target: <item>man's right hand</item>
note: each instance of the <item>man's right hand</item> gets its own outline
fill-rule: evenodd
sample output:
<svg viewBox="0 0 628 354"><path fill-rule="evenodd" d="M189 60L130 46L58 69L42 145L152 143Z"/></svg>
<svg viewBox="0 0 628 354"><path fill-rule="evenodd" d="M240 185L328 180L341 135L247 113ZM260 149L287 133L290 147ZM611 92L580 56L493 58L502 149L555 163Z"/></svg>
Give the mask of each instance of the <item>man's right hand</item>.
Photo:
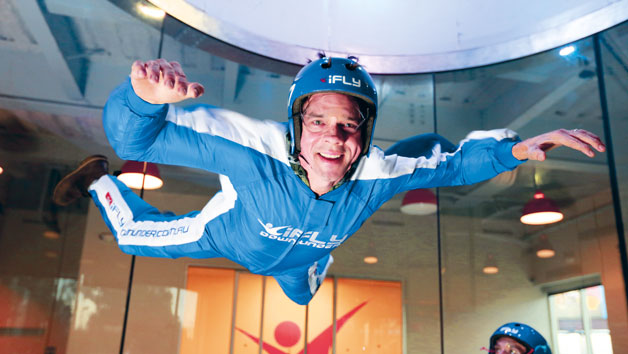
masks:
<svg viewBox="0 0 628 354"><path fill-rule="evenodd" d="M139 97L148 102L154 104L175 103L190 98L196 98L200 96L204 93L204 87L200 84L195 82L189 83L179 63L175 61L169 62L164 59L157 59L144 62L138 60L133 63L131 73L131 81L134 91Z"/></svg>

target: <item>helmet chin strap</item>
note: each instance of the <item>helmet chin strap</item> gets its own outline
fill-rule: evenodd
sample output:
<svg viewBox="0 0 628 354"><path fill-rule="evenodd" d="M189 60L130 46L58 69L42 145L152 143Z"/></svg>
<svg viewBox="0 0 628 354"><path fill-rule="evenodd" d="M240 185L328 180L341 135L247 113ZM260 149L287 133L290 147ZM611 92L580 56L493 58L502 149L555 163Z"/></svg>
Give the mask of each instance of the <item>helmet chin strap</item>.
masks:
<svg viewBox="0 0 628 354"><path fill-rule="evenodd" d="M311 165L307 159L306 159L300 152L298 156L304 160L307 165Z"/></svg>

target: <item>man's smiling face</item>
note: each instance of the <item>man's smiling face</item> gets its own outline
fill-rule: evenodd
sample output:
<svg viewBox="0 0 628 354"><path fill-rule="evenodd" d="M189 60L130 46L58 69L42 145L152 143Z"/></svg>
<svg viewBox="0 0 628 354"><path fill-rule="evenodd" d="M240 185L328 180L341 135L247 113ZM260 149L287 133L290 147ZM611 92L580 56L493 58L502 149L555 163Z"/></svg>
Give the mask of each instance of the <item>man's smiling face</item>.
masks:
<svg viewBox="0 0 628 354"><path fill-rule="evenodd" d="M325 193L341 180L351 166L359 157L362 150L362 134L360 126L363 121L359 109L359 105L353 97L337 93L319 93L311 96L304 106L303 110L302 131L300 144L301 150L299 157L301 164L307 173L311 189L319 195Z"/></svg>

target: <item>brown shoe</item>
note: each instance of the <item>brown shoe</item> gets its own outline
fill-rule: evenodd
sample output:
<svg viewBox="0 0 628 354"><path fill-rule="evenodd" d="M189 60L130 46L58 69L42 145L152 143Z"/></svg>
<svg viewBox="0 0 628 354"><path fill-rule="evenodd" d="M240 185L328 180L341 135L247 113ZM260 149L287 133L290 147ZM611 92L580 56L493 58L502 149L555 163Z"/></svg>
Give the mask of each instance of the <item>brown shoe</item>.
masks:
<svg viewBox="0 0 628 354"><path fill-rule="evenodd" d="M62 206L66 206L78 199L82 197L90 196L87 190L93 181L108 173L108 164L107 157L100 155L92 155L83 160L76 169L64 177L57 185L54 190L52 200L56 204Z"/></svg>

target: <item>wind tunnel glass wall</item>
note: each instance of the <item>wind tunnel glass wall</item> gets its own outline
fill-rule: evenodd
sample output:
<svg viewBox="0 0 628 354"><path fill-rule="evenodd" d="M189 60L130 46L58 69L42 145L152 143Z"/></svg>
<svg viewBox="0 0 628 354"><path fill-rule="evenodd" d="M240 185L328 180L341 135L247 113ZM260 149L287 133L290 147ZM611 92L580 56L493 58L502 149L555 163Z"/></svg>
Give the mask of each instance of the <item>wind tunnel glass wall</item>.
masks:
<svg viewBox="0 0 628 354"><path fill-rule="evenodd" d="M549 151L545 162L527 162L516 169L475 185L440 189L440 202L443 278L443 292L445 353L476 352L488 347L491 334L504 323L521 322L533 326L546 338L555 353L568 353L555 336L562 328L552 328L552 315L548 308L548 294L602 284L606 289L606 302L609 308L608 325L615 353L621 352L626 322L625 311L626 297L622 289L622 277L606 154L599 154L593 159L565 147ZM435 87L437 120L440 133L453 140L463 139L468 131L507 128L517 131L522 139L560 128L587 130L604 137L592 39L586 39L572 44L575 50L571 55L561 56L558 49L522 59L488 67L437 74ZM561 222L537 226L525 225L520 220L523 208L533 197L536 191L541 191L557 205L564 217Z"/></svg>
<svg viewBox="0 0 628 354"><path fill-rule="evenodd" d="M208 53L207 37L166 16L161 38L162 18L148 18L138 5L152 8L149 2L92 0L77 2L8 0L0 3L0 164L4 171L0 176L0 352L39 353L120 353L122 334L124 353L178 353L195 330L207 325L218 333L232 333L232 322L272 344L277 344L276 325L288 321L270 298L245 303L241 296L265 293L261 279L225 259L175 259L137 257L130 289L131 256L121 252L95 206L86 199L72 207L58 208L49 202L53 186L86 156L101 152L110 157L112 173L123 165L109 146L101 124L102 109L110 91L127 77L132 61L161 57L180 62L189 79L205 84L205 96L182 104L209 103L259 119L286 121L286 101L293 74L273 72ZM321 334L334 319L329 308L335 302L337 316L349 313L362 303L369 287L383 288L380 283L400 284L401 308L401 347L404 353L439 353L443 339L445 353L482 353L491 333L504 322L521 321L536 327L549 341L554 353L565 353L555 334L567 331L549 307L549 295L602 284L608 312L607 324L615 354L627 346L625 335L628 325L609 180L606 153L591 159L563 148L551 151L545 163L528 162L512 172L473 186L440 189L440 226L436 214L412 215L400 213L404 193L394 197L370 218L357 233L335 251L329 279L306 313L312 325L300 328L299 342L286 348L293 350ZM524 138L556 128L582 128L603 135L592 39L575 42L575 54L561 58L557 50L490 67L429 75L377 76L380 112L373 142L385 150L401 139L435 131L456 143L472 130L510 127ZM627 214L626 132L627 24L603 32L601 42L624 219ZM164 188L144 193L144 198L160 210L179 214L203 208L219 188L217 176L203 171L160 165ZM243 305L234 314L231 307L219 308L231 321L216 321L202 309L188 288L205 285L191 269L210 268L237 274L238 282L224 281L226 292L212 294ZM523 207L538 188L554 201L566 217L561 223L545 226L525 226L518 221ZM338 349L378 353L386 350L370 340L383 329L366 325L354 328L349 320L334 339ZM236 353L259 353L259 346L239 331L222 348L237 347ZM552 258L542 259L535 255L543 240L556 252ZM497 274L483 274L486 264L496 267ZM353 281L364 285L364 291L351 291ZM365 264L365 256L377 256L377 264ZM369 302L356 313L353 319L369 310ZM333 299L332 280L337 279L337 298ZM442 303L438 294L441 274L443 289ZM129 293L128 321L123 321ZM388 324L387 334L399 329ZM439 321L442 304L444 323Z"/></svg>
<svg viewBox="0 0 628 354"><path fill-rule="evenodd" d="M418 218L400 213L400 208L403 195L399 195L382 207L359 231L333 252L334 262L328 274L334 277L360 278L402 282L405 319L404 327L422 330L402 331L399 341L400 348L405 344L410 352L439 350L438 287L438 267L435 214ZM287 121L286 102L294 74L278 74L209 54L194 45L205 41L205 36L186 27L168 16L165 21L162 57L180 62L188 78L205 85L205 93L200 99L184 102L183 105L204 103L235 111L256 119L266 119L281 122ZM175 289L185 289L190 267L220 267L242 270L241 266L223 259L160 259L143 257L137 259L130 306L125 348L140 352L174 352L184 337L176 328L184 328L189 321L182 310L186 305L186 299L180 295L160 296L160 307L171 308L166 324L145 319L154 313L153 307L145 301L157 294L175 293ZM379 116L375 129L374 144L385 150L398 140L418 134L434 132L431 75L375 78L380 95ZM189 210L198 210L214 195L213 191L199 191L188 203L182 198L173 209L173 196L148 191L144 197L161 210L166 209L180 213ZM261 308L250 305L248 316L275 321L261 324L262 342L277 346L273 325L288 321L295 321L288 312L279 310L270 304ZM333 319L331 313L315 310L316 306L332 306L323 288L310 305L307 333L308 343L326 329L315 324L329 324ZM236 352L257 352L253 342L243 333L236 330L233 339ZM339 295L336 312L339 317L368 299L354 298ZM374 341L377 333L366 329L356 332L363 335L361 346L377 352L385 352L385 348ZM353 323L347 322L346 327L334 339L337 346L352 349L351 338L346 337ZM246 286L256 287L255 282L242 282L243 276L252 276L241 271L237 287ZM236 311L235 323L262 323L243 319L242 311ZM377 256L377 264L365 264L365 256ZM379 306L369 301L364 307L366 314ZM296 343L289 349L302 348L306 335L302 330L301 344ZM273 292L282 302L288 299L280 292ZM222 321L217 324L223 330L232 330ZM259 333L259 329L248 327L247 333ZM342 287L339 283L338 294L342 294ZM381 331L371 324L372 331ZM158 340L154 339L154 333L159 333ZM240 290L237 297L244 296Z"/></svg>
<svg viewBox="0 0 628 354"><path fill-rule="evenodd" d="M624 239L628 241L626 231L628 223L628 107L628 66L628 47L625 42L628 37L628 24L625 23L603 33L600 37L601 56L603 57L606 95L608 102L609 116L616 167L624 231Z"/></svg>
<svg viewBox="0 0 628 354"><path fill-rule="evenodd" d="M97 153L109 154L112 159L112 168L119 167L119 160L115 159L103 132L101 120L102 107L115 82L108 80L113 75L116 81L128 74L130 61L137 57L158 55L159 31L108 2L92 0L69 4L63 1L10 1L0 1L0 166L2 170L0 177L0 353L48 353L91 352L82 344L96 341L100 351L110 353L119 351L130 258L99 238L99 233L85 233L89 223L87 198L69 207L58 207L51 202L52 189L84 157ZM108 269L102 281L86 276L90 269ZM130 36L137 36L138 47L131 48ZM99 246L92 252L84 242L92 242Z"/></svg>

